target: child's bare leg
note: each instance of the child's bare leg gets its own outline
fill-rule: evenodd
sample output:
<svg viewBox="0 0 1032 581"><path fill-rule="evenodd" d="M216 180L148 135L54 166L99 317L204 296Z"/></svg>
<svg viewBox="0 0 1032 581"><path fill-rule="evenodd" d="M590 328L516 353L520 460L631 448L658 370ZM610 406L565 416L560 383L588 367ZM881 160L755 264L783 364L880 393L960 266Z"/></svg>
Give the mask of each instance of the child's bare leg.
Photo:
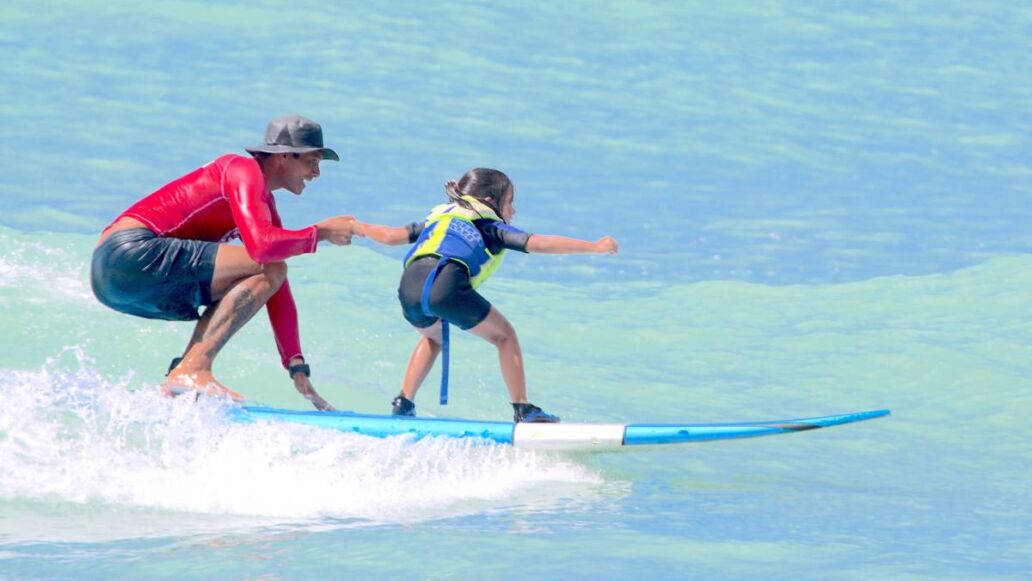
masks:
<svg viewBox="0 0 1032 581"><path fill-rule="evenodd" d="M492 307L488 315L484 320L469 331L495 345L498 350L500 365L503 377L508 389L512 403L527 403L526 386L524 369L521 350L515 330L508 321L496 308Z"/></svg>
<svg viewBox="0 0 1032 581"><path fill-rule="evenodd" d="M427 328L417 329L422 336L417 343L411 355L403 380L402 395L409 400L413 402L417 391L429 373L441 349L441 324L439 322Z"/></svg>

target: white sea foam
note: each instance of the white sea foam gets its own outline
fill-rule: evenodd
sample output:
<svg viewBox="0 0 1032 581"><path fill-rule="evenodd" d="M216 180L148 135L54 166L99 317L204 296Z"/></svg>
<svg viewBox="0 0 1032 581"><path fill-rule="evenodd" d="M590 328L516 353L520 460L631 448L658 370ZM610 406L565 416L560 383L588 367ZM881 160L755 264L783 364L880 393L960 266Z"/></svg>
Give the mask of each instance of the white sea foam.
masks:
<svg viewBox="0 0 1032 581"><path fill-rule="evenodd" d="M45 302L45 292L57 293L66 297L85 300L94 300L87 282L87 265L82 259L61 248L34 242L27 242L0 232L0 288L13 287L24 293L29 293L33 295L29 302Z"/></svg>
<svg viewBox="0 0 1032 581"><path fill-rule="evenodd" d="M567 458L462 440L390 438L385 440L279 423L237 424L226 416L228 403L215 400L166 399L151 388L128 391L129 378L112 381L95 372L83 350L74 346L35 371L4 370L0 386L0 499L8 501L65 502L213 514L277 517L293 520L327 517L373 522L399 522L488 511L525 502L533 509L550 501L546 491L598 486L602 478Z"/></svg>

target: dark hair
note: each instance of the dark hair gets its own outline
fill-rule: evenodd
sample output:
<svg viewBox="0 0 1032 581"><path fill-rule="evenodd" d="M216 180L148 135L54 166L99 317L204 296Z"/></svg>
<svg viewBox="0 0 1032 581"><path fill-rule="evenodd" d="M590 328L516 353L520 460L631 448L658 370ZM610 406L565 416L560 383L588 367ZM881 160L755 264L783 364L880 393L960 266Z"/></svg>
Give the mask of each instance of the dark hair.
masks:
<svg viewBox="0 0 1032 581"><path fill-rule="evenodd" d="M448 181L445 185L445 192L449 199L468 209L474 209L467 200L463 200L461 196L470 196L490 207L497 214L501 217L501 208L506 194L513 186L507 175L498 170L487 168L474 168L469 170L457 181Z"/></svg>

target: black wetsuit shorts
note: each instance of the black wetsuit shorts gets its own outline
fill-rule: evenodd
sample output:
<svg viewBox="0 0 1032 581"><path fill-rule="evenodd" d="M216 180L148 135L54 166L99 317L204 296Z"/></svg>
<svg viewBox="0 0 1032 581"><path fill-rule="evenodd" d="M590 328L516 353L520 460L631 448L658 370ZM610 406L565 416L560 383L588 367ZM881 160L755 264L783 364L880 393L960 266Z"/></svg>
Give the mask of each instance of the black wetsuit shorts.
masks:
<svg viewBox="0 0 1032 581"><path fill-rule="evenodd" d="M472 287L469 272L464 265L456 262L450 262L444 265L434 280L429 297L429 307L434 316L424 315L422 308L422 297L426 281L431 272L437 267L439 260L437 256L424 256L414 260L405 268L399 285L398 294L405 319L417 328L425 328L434 324L440 317L464 330L475 327L487 317L492 305Z"/></svg>
<svg viewBox="0 0 1032 581"><path fill-rule="evenodd" d="M115 232L94 250L91 267L91 284L93 292L100 302L117 311L150 319L185 321L199 319L199 307L212 305L211 289L218 243L158 236L146 228L135 228Z"/></svg>

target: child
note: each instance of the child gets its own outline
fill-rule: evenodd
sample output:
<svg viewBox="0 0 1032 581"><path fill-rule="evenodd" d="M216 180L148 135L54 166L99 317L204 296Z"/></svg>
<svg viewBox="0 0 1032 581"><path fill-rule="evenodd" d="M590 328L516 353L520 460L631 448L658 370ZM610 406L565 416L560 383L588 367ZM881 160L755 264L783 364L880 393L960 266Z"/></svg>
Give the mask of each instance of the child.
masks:
<svg viewBox="0 0 1032 581"><path fill-rule="evenodd" d="M559 418L528 402L521 351L515 331L506 318L475 290L500 264L506 249L539 253L566 254L578 253L615 254L618 246L612 237L606 236L594 242L564 237L526 233L510 225L515 214L513 185L505 174L495 169L475 168L468 171L459 181L448 181L444 188L450 202L434 207L424 222L401 227L356 223L353 232L384 244L396 245L416 242L407 255L398 293L405 318L422 336L412 353L400 393L392 402L392 415L415 416L415 395L447 340L447 326L439 323L441 319L483 338L497 347L501 369L513 405L515 422L558 422ZM442 403L446 402L445 379L442 386ZM445 350L445 374L447 370L447 354Z"/></svg>

